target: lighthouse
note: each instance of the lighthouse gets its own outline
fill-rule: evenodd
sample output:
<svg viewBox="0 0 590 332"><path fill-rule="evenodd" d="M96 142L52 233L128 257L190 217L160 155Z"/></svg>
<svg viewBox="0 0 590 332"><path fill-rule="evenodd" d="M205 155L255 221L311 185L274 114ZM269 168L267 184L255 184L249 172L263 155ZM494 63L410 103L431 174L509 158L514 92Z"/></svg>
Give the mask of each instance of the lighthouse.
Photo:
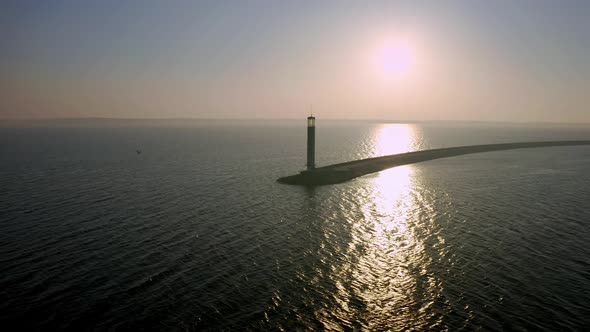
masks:
<svg viewBox="0 0 590 332"><path fill-rule="evenodd" d="M315 117L311 114L307 119L307 160L306 167L307 165L307 170L311 170L315 168Z"/></svg>

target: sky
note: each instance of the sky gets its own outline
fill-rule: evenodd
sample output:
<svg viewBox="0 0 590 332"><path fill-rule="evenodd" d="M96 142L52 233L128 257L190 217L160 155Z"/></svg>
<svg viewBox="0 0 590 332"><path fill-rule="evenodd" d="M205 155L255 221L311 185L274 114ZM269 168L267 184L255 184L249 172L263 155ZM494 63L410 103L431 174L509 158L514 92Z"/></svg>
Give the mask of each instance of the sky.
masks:
<svg viewBox="0 0 590 332"><path fill-rule="evenodd" d="M590 1L509 0L437 1L172 1L128 1L6 0L0 3L0 119L93 118L191 118L249 119L300 118L307 116L311 107L318 118L429 121L590 122Z"/></svg>

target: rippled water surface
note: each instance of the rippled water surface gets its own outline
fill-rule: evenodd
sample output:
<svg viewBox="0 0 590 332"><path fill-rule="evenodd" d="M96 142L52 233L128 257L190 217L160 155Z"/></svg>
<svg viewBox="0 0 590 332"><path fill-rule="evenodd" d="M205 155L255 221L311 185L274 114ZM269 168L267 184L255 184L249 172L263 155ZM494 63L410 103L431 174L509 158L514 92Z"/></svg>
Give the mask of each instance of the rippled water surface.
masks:
<svg viewBox="0 0 590 332"><path fill-rule="evenodd" d="M310 188L277 184L275 178L300 171L305 163L305 122L204 122L157 122L90 125L75 123L30 126L11 124L0 127L0 317L3 326L15 326L19 330L394 330L582 330L590 325L590 147L558 147L485 153L449 158L395 168L338 185ZM317 121L317 162L321 165L368 157L438 147L520 141L590 139L590 129L567 127L532 127L452 124L399 124Z"/></svg>

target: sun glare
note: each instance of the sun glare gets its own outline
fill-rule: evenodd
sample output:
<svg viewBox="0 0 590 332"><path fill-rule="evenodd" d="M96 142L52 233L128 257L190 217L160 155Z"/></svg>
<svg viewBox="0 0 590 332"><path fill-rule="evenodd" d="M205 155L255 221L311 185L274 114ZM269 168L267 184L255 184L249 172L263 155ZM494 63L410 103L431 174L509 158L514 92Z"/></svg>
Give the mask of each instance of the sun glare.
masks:
<svg viewBox="0 0 590 332"><path fill-rule="evenodd" d="M374 64L376 71L387 79L400 79L406 77L412 70L415 64L415 56L413 48L407 42L388 42L379 47L375 53L374 58Z"/></svg>

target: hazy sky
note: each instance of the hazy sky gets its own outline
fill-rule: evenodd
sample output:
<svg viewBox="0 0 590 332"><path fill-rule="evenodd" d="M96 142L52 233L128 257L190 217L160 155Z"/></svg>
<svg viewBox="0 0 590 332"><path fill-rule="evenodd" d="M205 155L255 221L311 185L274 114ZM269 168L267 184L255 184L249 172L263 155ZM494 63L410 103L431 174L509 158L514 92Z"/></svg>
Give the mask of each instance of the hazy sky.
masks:
<svg viewBox="0 0 590 332"><path fill-rule="evenodd" d="M48 1L5 0L0 3L0 118L105 117L138 118L300 118L307 115L310 103L319 118L435 120L527 121L590 122L590 1L519 0L493 1L194 1ZM404 60L394 59L393 69L382 57L384 48L404 48Z"/></svg>

